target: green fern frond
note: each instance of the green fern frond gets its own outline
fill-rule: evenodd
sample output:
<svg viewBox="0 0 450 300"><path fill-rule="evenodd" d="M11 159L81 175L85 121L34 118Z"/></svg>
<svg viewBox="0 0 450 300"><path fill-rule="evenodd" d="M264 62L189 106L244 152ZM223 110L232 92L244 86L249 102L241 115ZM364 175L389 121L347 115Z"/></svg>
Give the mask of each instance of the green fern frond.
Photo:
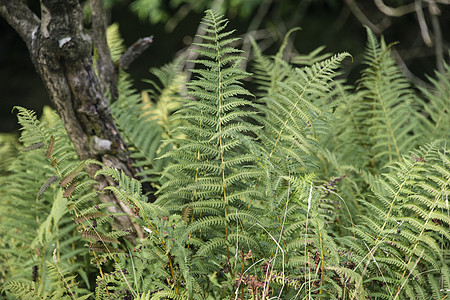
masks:
<svg viewBox="0 0 450 300"><path fill-rule="evenodd" d="M443 262L442 243L448 244L450 236L443 226L450 221L447 215L437 209L446 207L446 188L450 181L449 172L442 168L442 164L448 156L440 152L441 142L436 142L424 146L414 152L414 158L404 157L402 163L398 163L395 167L391 167L392 171L383 175L379 180L379 184L372 186L373 192L378 200L378 204L366 202L362 205L369 207L372 217L363 217L363 222L353 230L363 244L359 246L353 244L352 249L357 249L360 265L365 268L361 276L370 276L374 281L374 275L380 274L380 270L384 270L383 276L378 280L392 280L391 290L405 296L409 293L411 288L416 288L411 281L411 277L423 282L419 285L425 295L433 292L424 287L423 283L428 279L420 273L419 268L427 268L431 274L440 275ZM376 264L369 263L376 259Z"/></svg>
<svg viewBox="0 0 450 300"><path fill-rule="evenodd" d="M8 169L11 164L16 156L17 156L18 149L18 145L16 136L12 134L0 134L0 154L2 158L0 161L0 176L6 175L8 173Z"/></svg>
<svg viewBox="0 0 450 300"><path fill-rule="evenodd" d="M21 129L23 133L19 139L19 141L23 143L26 147L36 143L39 143L47 140L47 136L49 139L49 131L46 127L44 123L39 122L34 112L21 107L17 106L13 108L18 110L18 114L19 124L21 125Z"/></svg>
<svg viewBox="0 0 450 300"><path fill-rule="evenodd" d="M23 300L29 299L31 300L40 298L36 290L36 286L34 282L33 282L32 282L10 281L3 286L1 290L9 292L14 295L15 295L21 299L25 299Z"/></svg>
<svg viewBox="0 0 450 300"><path fill-rule="evenodd" d="M415 117L413 109L417 104L410 86L399 70L390 54L390 46L386 45L383 39L379 42L370 29L367 28L368 42L365 59L368 66L364 72L360 84L360 97L364 98L367 113L366 116L369 128L368 132L374 141L374 158L383 162L401 161L401 154L415 147L417 138L413 133L418 121Z"/></svg>
<svg viewBox="0 0 450 300"><path fill-rule="evenodd" d="M190 96L195 97L197 101L190 100L175 116L186 121L186 125L177 129L188 138L175 141L181 146L176 150L166 154L177 162L165 170L168 174L178 174L162 186L158 202L173 206L170 201L185 203L205 202L205 206L199 205L198 209L207 215L196 220L190 225L184 235L184 239L188 238L189 233L202 232L209 226L219 228L229 222L225 219L231 204L229 200L229 195L244 195L242 182L250 182L262 175L255 165L255 157L245 153L246 145L243 145L240 137L255 131L258 127L246 121L255 113L245 109L253 104L244 97L252 95L243 88L240 81L249 74L238 68L238 63L242 58L237 55L240 51L230 46L236 39L231 36L232 32L225 32L226 22L220 15L212 11L207 11L202 23L205 27L206 35L202 37L205 42L197 45L199 49L198 53L203 56L194 62L198 65L202 65L202 69L191 70L199 77L188 84ZM217 209L209 205L213 199L222 199L224 217L217 216ZM191 205L193 214L197 216L197 206ZM227 232L223 238L227 238Z"/></svg>
<svg viewBox="0 0 450 300"><path fill-rule="evenodd" d="M33 277L36 283L35 290L40 294L33 298L38 299L48 297L61 300L66 289L62 286L56 284L57 279L47 276L48 261L52 260L53 250L56 246L56 256L68 261L73 268L68 271L68 278L77 274L83 278L83 285L89 282L76 257L88 256L88 250L83 247L83 242L69 213L73 211L60 186L50 184L77 168L80 163L76 156L75 150L68 137L60 120L49 109L44 109L43 122L37 119L34 112L21 108L15 108L19 111L18 118L23 125L21 141L28 144L43 143L47 151L37 150L24 152L20 152L15 160L11 163L9 176L0 178L1 185L9 188L1 188L0 207L0 235L2 235L2 252L9 253L4 258L1 254L0 269L8 270L8 277L20 276L25 279ZM84 176L80 175L81 169L77 178L78 185L71 194L73 200L89 195L90 200L96 199L97 195L91 192L93 181ZM38 272L31 274L31 266L37 267ZM17 253L11 249L21 249ZM16 294L19 298L23 298L20 294ZM29 166L33 166L32 173Z"/></svg>
<svg viewBox="0 0 450 300"><path fill-rule="evenodd" d="M428 78L433 85L433 89L429 90L424 88L420 88L426 99L423 108L428 117L423 120L424 131L422 137L426 138L425 142L429 142L436 139L443 139L448 141L450 137L447 125L450 121L450 66L444 62L444 72L441 73L437 72L435 74L436 78Z"/></svg>
<svg viewBox="0 0 450 300"><path fill-rule="evenodd" d="M313 50L309 53L305 55L299 55L292 58L291 63L296 64L302 65L311 66L316 63L324 60L327 59L333 55L330 53L326 53L320 54L325 48L325 46L320 46Z"/></svg>
<svg viewBox="0 0 450 300"><path fill-rule="evenodd" d="M296 163L294 168L301 167L312 167L310 154L317 148L317 136L316 127L320 122L319 118L324 118L324 112L322 108L315 105L316 99L321 98L326 98L330 87L328 84L332 79L334 75L334 71L342 60L349 56L346 52L335 56L330 59L302 69L296 69L293 76L289 77L285 82L279 83L281 91L268 97L262 98L257 107L263 114L253 117L259 122L264 125L264 131L261 138L268 152L268 158L272 160L281 160L282 157L289 157L294 160L289 163ZM285 165L284 171L287 170Z"/></svg>
<svg viewBox="0 0 450 300"><path fill-rule="evenodd" d="M180 106L179 93L184 82L184 76L178 71L180 63L178 60L172 63L167 65L160 69L153 69L152 72L161 81L162 87L153 81L147 81L153 86L154 90L150 92L151 99L148 92L142 93L142 99L131 87L131 82L126 74L119 75L118 88L118 100L111 105L112 113L121 132L127 140L131 152L131 156L135 161L134 166L140 169L138 175L147 181L157 185L160 180L160 174L167 163L167 159L155 159L164 154L174 145L163 141L164 138L171 138L170 131L181 123L177 121L169 121L168 119L172 112Z"/></svg>
<svg viewBox="0 0 450 300"><path fill-rule="evenodd" d="M142 194L142 187L141 183L137 180L133 178L128 177L122 170L118 170L110 167L105 167L95 173L95 178L99 175L103 175L110 176L126 191L132 194Z"/></svg>

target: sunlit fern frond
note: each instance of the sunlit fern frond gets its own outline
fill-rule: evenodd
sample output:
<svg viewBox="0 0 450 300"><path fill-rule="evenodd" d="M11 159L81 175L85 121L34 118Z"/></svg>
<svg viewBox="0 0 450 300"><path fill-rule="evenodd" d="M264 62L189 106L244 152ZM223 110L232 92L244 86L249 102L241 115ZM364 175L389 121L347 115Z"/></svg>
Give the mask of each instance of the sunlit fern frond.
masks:
<svg viewBox="0 0 450 300"><path fill-rule="evenodd" d="M113 62L117 62L125 51L126 49L124 45L124 41L121 36L119 30L119 25L118 23L114 23L107 27L106 37L109 49L111 54L111 58Z"/></svg>
<svg viewBox="0 0 450 300"><path fill-rule="evenodd" d="M183 109L175 116L186 121L188 125L182 126L178 129L186 135L187 139L177 141L179 148L168 155L176 159L178 163L168 168L166 172L176 171L184 177L178 177L176 181L169 181L162 189L166 192L159 198L162 200L178 193L195 198L200 192L202 198L212 198L219 197L225 199L233 194L233 190L238 187L240 180L250 180L258 176L258 172L254 167L254 157L248 156L243 157L245 146L239 137L258 128L245 120L256 113L248 110L252 103L245 98L252 95L242 87L240 81L249 74L239 69L237 64L242 58L237 55L241 52L229 45L237 39L229 37L232 32L223 32L227 22L214 12L208 11L203 21L207 35L201 37L207 42L199 44L198 52L205 58L200 58L195 61L197 65L203 65L202 69L193 70L193 73L198 75L197 79L189 83L189 94L197 100L190 100L185 103ZM178 188L167 190L169 186Z"/></svg>
<svg viewBox="0 0 450 300"><path fill-rule="evenodd" d="M215 263L221 257L228 257L229 261L234 250L229 247L230 243L235 241L237 229L245 236L245 230L259 218L251 210L253 203L262 200L262 192L252 187L262 175L261 170L257 163L258 157L247 150L253 146L257 148L253 133L261 127L248 122L256 113L252 108L253 103L249 100L253 97L242 85L242 81L249 74L239 68L239 63L242 59L240 51L231 45L238 39L233 37L233 31L225 31L227 21L216 12L207 11L202 23L206 34L201 36L204 42L197 45L200 57L195 60L197 68L191 71L197 77L188 84L189 97L174 117L182 120L186 123L179 127L175 133L181 132L186 138L174 140L179 147L169 152L166 156L172 158L174 163L166 168L165 173L172 177L162 185L157 203L172 208L182 216L184 206L190 208L188 223L179 236L180 243L200 242L191 244L194 253L202 253L190 260L191 272L198 273L190 284L194 287L204 282L200 274L217 270ZM204 262L203 256L209 256L213 259L209 263Z"/></svg>
<svg viewBox="0 0 450 300"><path fill-rule="evenodd" d="M164 131L164 138L171 138L170 133L174 128L180 124L179 122L170 122L169 117L177 110L181 107L183 98L182 94L185 92L186 78L186 74L182 72L182 65L183 57L181 56L160 68L154 68L150 69L151 76L156 77L156 80L150 78L144 81L150 84L150 88L143 96L143 101L145 105L146 114L149 120L156 120L163 129ZM144 96L148 94L148 98Z"/></svg>

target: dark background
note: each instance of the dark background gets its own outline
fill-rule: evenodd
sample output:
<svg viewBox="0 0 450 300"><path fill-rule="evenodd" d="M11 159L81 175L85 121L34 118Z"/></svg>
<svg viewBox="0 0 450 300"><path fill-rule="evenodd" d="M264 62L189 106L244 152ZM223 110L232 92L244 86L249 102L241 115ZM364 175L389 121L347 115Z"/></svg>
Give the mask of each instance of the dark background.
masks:
<svg viewBox="0 0 450 300"><path fill-rule="evenodd" d="M268 8L259 28L267 28L270 35L265 39L268 46L264 53L271 54L276 52L285 33L292 27L299 26L303 29L293 34L291 39L297 52L305 54L322 45L326 45L325 51L333 53L348 51L353 57L353 63L348 62L343 67L349 82L352 83L359 75L363 52L366 42L366 34L363 25L348 7L351 0L342 1L322 0L318 1L291 0L289 1L269 1ZM192 10L183 18L172 31L167 31L167 18L155 23L143 18L139 18L130 8L131 1L116 0L109 12L111 22L119 22L121 35L127 46L144 36L154 35L154 43L130 67L129 71L134 79L136 88L144 89L149 87L141 80L149 77L148 68L161 66L170 61L181 51L186 49L196 32L203 13ZM35 110L39 116L44 105L51 105L45 90L35 71L24 43L4 19L0 19L0 132L14 132L18 127L12 108L16 105ZM432 75L436 67L435 48L426 46L421 35L416 14L412 13L399 17L390 17L383 14L371 0L354 1L372 23L379 25L387 43L399 41L395 48L412 74L407 75L418 84L426 84L426 75ZM229 28L237 29L238 34L245 34L260 5L253 6L251 11L238 11L241 7L233 8L232 4L228 4L230 8L226 14L230 21ZM450 40L450 5L438 4L440 10L439 21L444 44L444 58L448 61L450 47L447 40ZM169 17L179 12L180 6L174 6L162 1L161 8ZM383 1L393 6L407 4L414 1ZM432 30L427 7L424 11L428 26ZM254 0L259 3L268 2L264 0Z"/></svg>

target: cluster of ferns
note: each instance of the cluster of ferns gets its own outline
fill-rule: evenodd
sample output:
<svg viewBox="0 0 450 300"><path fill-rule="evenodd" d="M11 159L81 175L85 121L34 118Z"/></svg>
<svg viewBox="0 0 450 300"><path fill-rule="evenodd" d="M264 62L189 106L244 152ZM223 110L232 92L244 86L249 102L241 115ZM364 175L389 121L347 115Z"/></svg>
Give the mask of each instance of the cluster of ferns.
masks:
<svg viewBox="0 0 450 300"><path fill-rule="evenodd" d="M275 56L264 55L253 40L253 60L249 63L252 75L241 68L243 56L236 46L239 40L221 15L207 10L201 24L205 33L194 47L198 55L190 80L181 70L182 58L154 71L149 91L137 94L125 72L121 72L118 87L118 100L111 104L111 110L140 173L132 179L119 170L103 166L97 175L110 176L117 184L103 189L102 193L113 193L133 211L134 229L116 230L113 222L124 214L106 209L111 204L99 202L94 180L83 171L85 164L100 164L93 160L79 161L59 118L48 108L38 120L34 112L20 107L16 108L21 126L20 152L13 154L2 146L6 163L1 165L0 192L0 275L1 292L5 299L420 299L445 299L450 292L450 210L448 201L450 186L450 66L430 79L432 89L416 88L402 75L390 53L390 46L368 30L364 69L355 87L344 82L339 67L343 61L352 62L349 53L300 56L289 59L283 56L289 33ZM120 53L122 42L114 26L108 32L112 53ZM154 203L149 201L142 184L151 184L157 191ZM137 227L140 231L134 245L128 237ZM251 92L245 88L250 78L256 89Z"/></svg>

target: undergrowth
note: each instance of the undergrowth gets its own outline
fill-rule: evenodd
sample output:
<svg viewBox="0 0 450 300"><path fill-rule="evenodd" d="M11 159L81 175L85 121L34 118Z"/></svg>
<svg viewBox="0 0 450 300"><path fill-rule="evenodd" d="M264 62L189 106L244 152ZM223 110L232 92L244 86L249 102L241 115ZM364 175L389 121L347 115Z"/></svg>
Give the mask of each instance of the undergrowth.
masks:
<svg viewBox="0 0 450 300"><path fill-rule="evenodd" d="M0 148L7 159L1 164L0 193L0 281L5 299L397 299L446 299L450 291L450 213L448 201L450 178L450 157L447 149L450 136L450 66L430 80L434 89L416 89L403 77L390 53L391 45L377 39L368 28L364 70L355 88L341 80L339 66L343 60L352 60L348 53L318 55L320 50L285 61L283 54L289 34L276 55L266 57L254 42L253 75L241 69L242 52L234 46L238 40L225 19L215 11L207 11L202 21L205 34L199 37L193 79L187 82L179 59L160 69L154 69L149 91L137 94L125 72L120 74L117 101L111 104L111 110L139 171L137 178L129 178L121 171L104 166L96 175L110 176L118 185L103 188L102 193L112 193L133 210L135 228L124 231L114 229L113 220L124 215L106 211L107 204L100 204L94 188L96 181L82 170L86 164L100 164L94 160L79 161L58 117L48 109L40 121L31 110L16 107L21 126L20 151L15 153L16 145ZM112 53L124 51L116 31L110 33ZM156 195L145 195L142 184L151 184L158 191ZM135 245L123 237L136 235L136 228L141 231ZM258 86L254 93L245 88L249 78Z"/></svg>

